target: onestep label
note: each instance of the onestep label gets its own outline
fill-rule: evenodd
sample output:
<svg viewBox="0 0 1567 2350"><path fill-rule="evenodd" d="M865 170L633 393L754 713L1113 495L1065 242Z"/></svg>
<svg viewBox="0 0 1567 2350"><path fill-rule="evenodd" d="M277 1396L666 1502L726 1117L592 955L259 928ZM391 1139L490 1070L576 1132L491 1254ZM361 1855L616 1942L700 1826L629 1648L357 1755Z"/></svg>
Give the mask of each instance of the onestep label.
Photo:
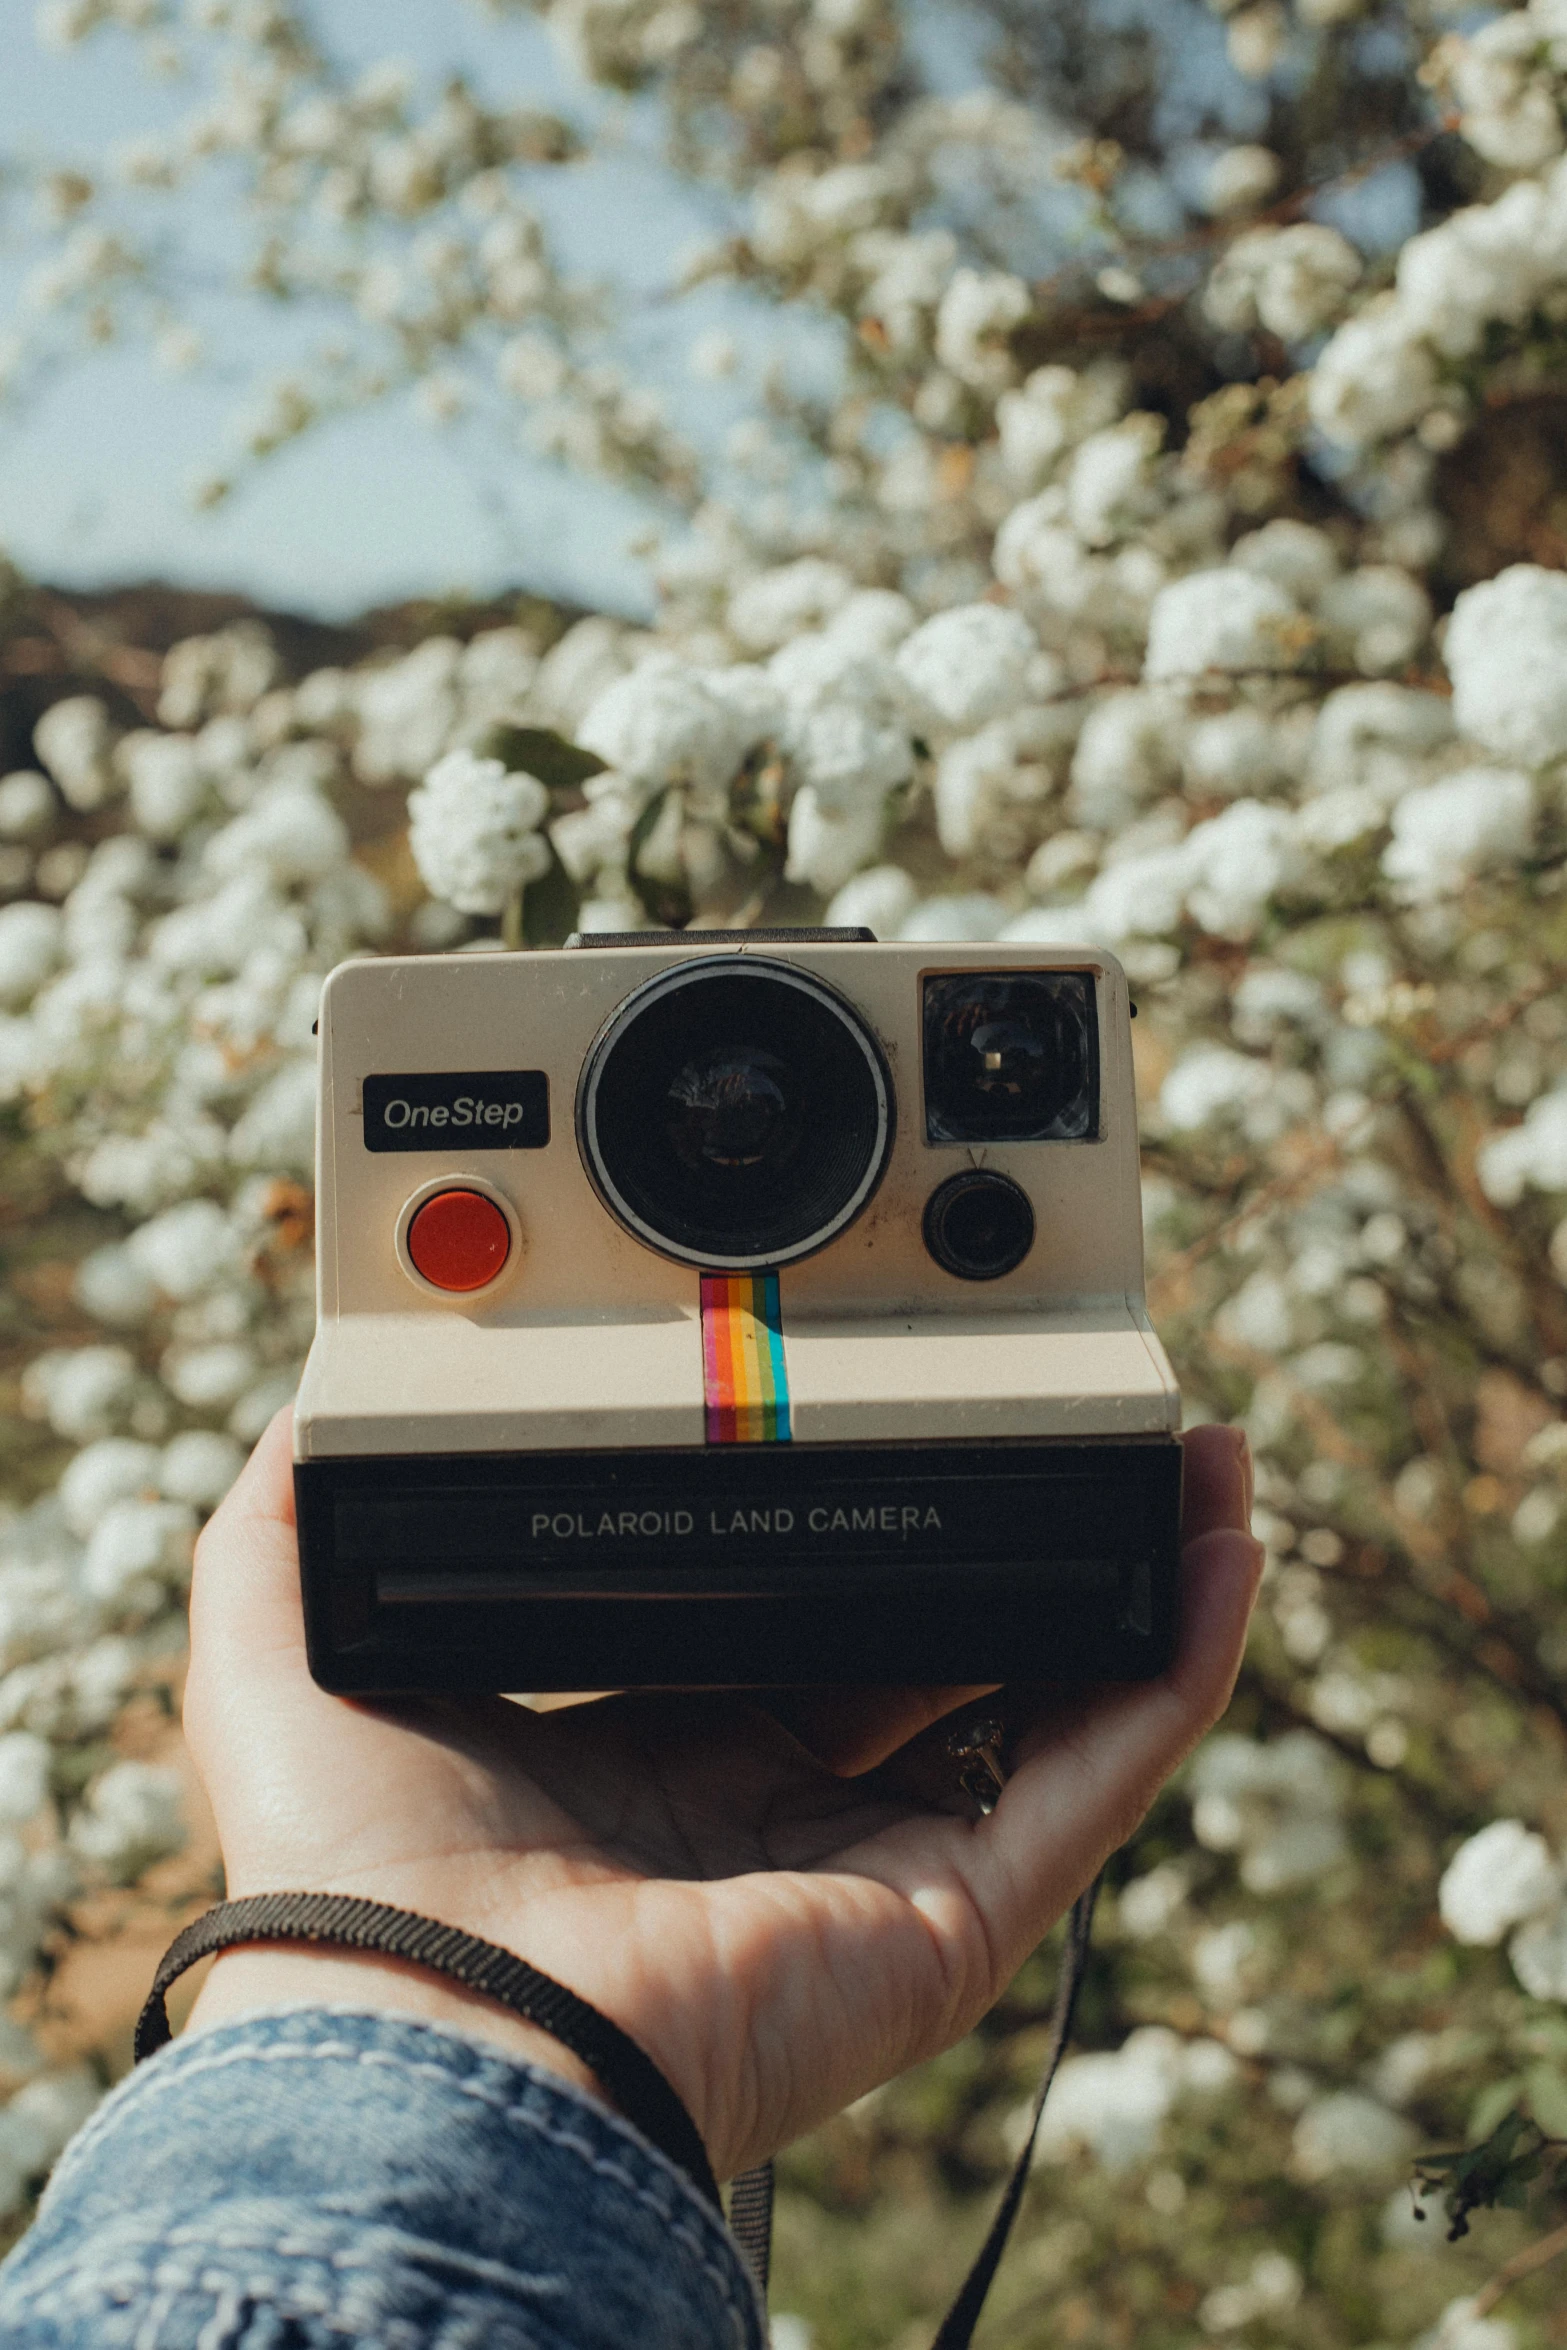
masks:
<svg viewBox="0 0 1567 2350"><path fill-rule="evenodd" d="M454 1142L469 1151L539 1149L549 1141L548 1079L541 1069L473 1072L436 1072L370 1075L363 1082L364 1147L373 1152L432 1151Z"/></svg>

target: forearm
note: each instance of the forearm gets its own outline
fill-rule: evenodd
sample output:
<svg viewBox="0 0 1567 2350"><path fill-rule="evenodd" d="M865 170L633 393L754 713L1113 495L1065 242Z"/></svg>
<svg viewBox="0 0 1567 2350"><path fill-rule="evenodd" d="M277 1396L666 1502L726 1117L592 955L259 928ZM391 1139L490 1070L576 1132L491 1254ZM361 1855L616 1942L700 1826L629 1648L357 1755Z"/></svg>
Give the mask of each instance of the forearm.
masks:
<svg viewBox="0 0 1567 2350"><path fill-rule="evenodd" d="M182 2039L123 2083L63 2155L34 2227L0 2271L0 2337L15 2350L121 2350L156 2338L161 2350L191 2350L205 2341L373 2340L432 2350L477 2340L499 2350L762 2350L761 2314L731 2238L685 2177L597 2100L495 2048L407 2015L314 2007L226 2022Z"/></svg>

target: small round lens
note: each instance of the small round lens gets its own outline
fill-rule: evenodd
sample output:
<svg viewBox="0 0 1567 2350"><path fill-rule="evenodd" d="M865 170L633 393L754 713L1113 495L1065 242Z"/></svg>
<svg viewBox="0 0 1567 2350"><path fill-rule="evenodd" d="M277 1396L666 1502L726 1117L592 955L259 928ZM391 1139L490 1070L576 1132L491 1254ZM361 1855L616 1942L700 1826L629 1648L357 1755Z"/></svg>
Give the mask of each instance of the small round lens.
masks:
<svg viewBox="0 0 1567 2350"><path fill-rule="evenodd" d="M1015 1269L1033 1246L1036 1222L1028 1195L1011 1179L994 1171L972 1170L953 1177L939 1187L927 1204L923 1225L926 1247L939 1265L960 1279L993 1280Z"/></svg>

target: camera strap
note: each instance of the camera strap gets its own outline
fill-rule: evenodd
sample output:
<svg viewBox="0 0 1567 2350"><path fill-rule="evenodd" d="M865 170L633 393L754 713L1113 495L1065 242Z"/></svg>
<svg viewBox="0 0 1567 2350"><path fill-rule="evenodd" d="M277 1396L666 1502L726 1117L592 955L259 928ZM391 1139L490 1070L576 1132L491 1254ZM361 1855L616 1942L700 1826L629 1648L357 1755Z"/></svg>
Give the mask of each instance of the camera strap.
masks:
<svg viewBox="0 0 1567 2350"><path fill-rule="evenodd" d="M636 2041L568 1987L497 1945L413 1912L350 1896L284 1892L218 1904L182 1931L160 1961L136 2027L133 2057L139 2063L170 2042L167 1991L190 1966L224 1949L255 1943L304 1943L393 1957L428 1968L505 2007L568 2047L585 2064L623 2115L688 2176L707 2200L721 2209L718 2188L702 2141L681 2098ZM932 2350L967 2350L1021 2205L1046 2100L1067 2045L1086 1968L1099 1879L1072 1906L1053 2010L1050 2041L1027 2132L984 2242L937 2334ZM770 2264L774 2176L769 2162L739 2175L732 2184L728 2220L739 2248L765 2296Z"/></svg>
<svg viewBox="0 0 1567 2350"><path fill-rule="evenodd" d="M1045 2104L1069 2040L1090 1946L1093 1915L1102 1878L1097 1878L1070 1911L1065 1949L1052 2014L1050 2041L1027 2132L987 2235L935 2338L932 2350L967 2350L1022 2202ZM730 2186L729 2226L765 2297L769 2277L775 2169L770 2161L738 2176Z"/></svg>
<svg viewBox="0 0 1567 2350"><path fill-rule="evenodd" d="M657 2148L686 2173L704 2197L721 2211L719 2192L703 2142L683 2102L658 2066L623 2029L559 1981L495 1944L414 1912L351 1896L281 1892L218 1904L182 1931L161 1960L135 2030L134 2057L138 2064L170 2041L166 1997L172 1983L199 1959L236 1945L283 1942L343 1948L400 1959L430 1970L498 2003L569 2048L598 2080L611 2103Z"/></svg>

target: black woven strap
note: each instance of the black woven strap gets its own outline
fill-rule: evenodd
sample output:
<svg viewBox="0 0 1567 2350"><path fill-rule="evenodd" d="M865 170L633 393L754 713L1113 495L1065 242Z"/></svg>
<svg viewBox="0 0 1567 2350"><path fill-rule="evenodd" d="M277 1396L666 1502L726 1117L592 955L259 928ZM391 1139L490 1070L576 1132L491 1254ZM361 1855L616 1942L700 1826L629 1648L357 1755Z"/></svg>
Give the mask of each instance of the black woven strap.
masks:
<svg viewBox="0 0 1567 2350"><path fill-rule="evenodd" d="M330 1894L280 1892L219 1904L187 1927L163 1955L137 2025L133 2052L138 2063L165 2045L171 2036L165 1998L172 1983L198 1960L226 1948L253 1943L299 1943L344 1948L391 1957L427 1968L497 2002L564 2045L591 2071L618 2110L688 2176L715 2208L721 2208L718 2189L704 2145L688 2111L662 2071L626 2032L566 1986L507 1950L431 1918L372 1901Z"/></svg>
<svg viewBox="0 0 1567 2350"><path fill-rule="evenodd" d="M730 2187L728 2218L730 2229L762 2295L766 2296L769 2280L775 2181L774 2166L769 2160L736 2176Z"/></svg>
<svg viewBox="0 0 1567 2350"><path fill-rule="evenodd" d="M932 2350L967 2350L1022 2201L1046 2100L1069 2038L1089 1952L1093 1916L1101 1879L1096 1879L1071 1910L1052 2019L1051 2039L1040 2084L1034 2100L1030 2126L987 2236L937 2334Z"/></svg>

